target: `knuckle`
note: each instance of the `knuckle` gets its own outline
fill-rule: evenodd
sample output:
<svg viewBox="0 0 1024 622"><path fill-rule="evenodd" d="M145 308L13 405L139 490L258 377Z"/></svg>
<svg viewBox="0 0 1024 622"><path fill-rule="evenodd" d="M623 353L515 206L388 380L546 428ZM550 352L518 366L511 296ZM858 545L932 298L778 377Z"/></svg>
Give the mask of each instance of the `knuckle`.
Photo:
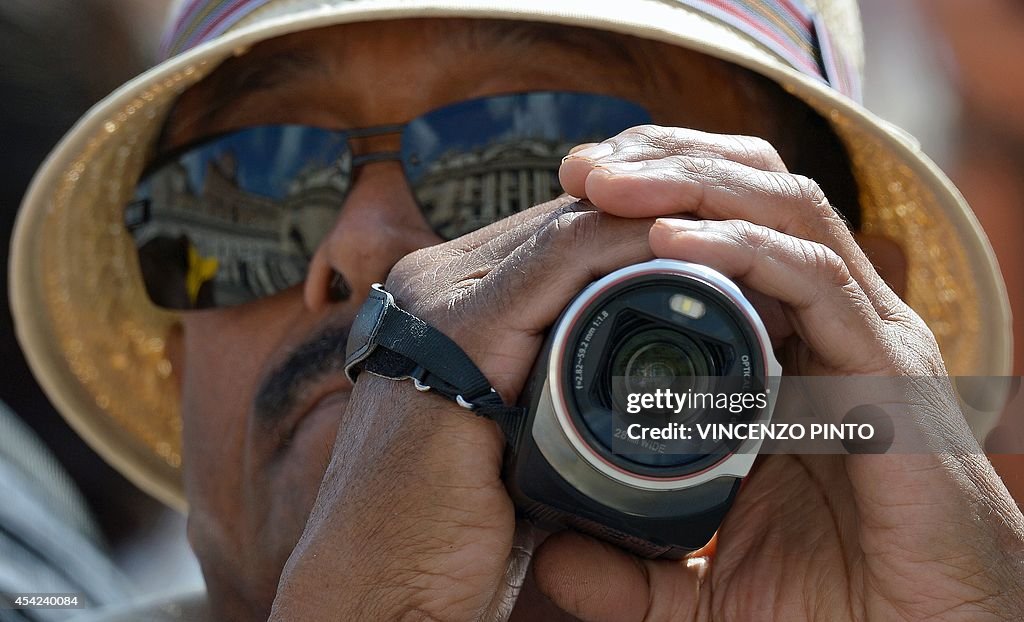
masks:
<svg viewBox="0 0 1024 622"><path fill-rule="evenodd" d="M680 152L681 146L685 144L683 137L679 135L675 128L669 128L658 126L648 125L645 132L642 136L643 143L651 152L661 154L671 154Z"/></svg>
<svg viewBox="0 0 1024 622"><path fill-rule="evenodd" d="M785 164L777 150L770 142L763 138L756 136L741 135L734 137L737 147L742 155L748 160L759 163L767 168L771 170L786 170Z"/></svg>
<svg viewBox="0 0 1024 622"><path fill-rule="evenodd" d="M797 182L792 175L784 174L779 174L766 171L764 172L758 172L755 181L759 184L763 186L769 195L781 197L787 200L787 202L796 202L796 199L801 195L801 191Z"/></svg>
<svg viewBox="0 0 1024 622"><path fill-rule="evenodd" d="M892 360L893 366L905 373L920 375L943 376L947 375L942 357L935 335L918 315L907 307L902 311L885 315L882 318L884 328L891 341L897 345Z"/></svg>
<svg viewBox="0 0 1024 622"><path fill-rule="evenodd" d="M572 248L589 245L597 236L600 219L600 213L592 210L584 211L570 211L558 213L554 217L541 227L536 236L536 243L539 249L547 250Z"/></svg>
<svg viewBox="0 0 1024 622"><path fill-rule="evenodd" d="M688 156L671 156L669 159L673 164L676 169L684 173L689 177L698 178L709 182L713 185L717 185L725 187L729 187L729 180L728 175L718 167L714 159Z"/></svg>
<svg viewBox="0 0 1024 622"><path fill-rule="evenodd" d="M627 148L637 148L645 152L649 152L655 149L668 149L671 145L671 132L667 128L652 124L644 124L629 128L620 133L616 141L618 149Z"/></svg>
<svg viewBox="0 0 1024 622"><path fill-rule="evenodd" d="M781 174L765 174L772 179L769 182L775 191L790 199L793 206L783 227L791 234L804 239L834 239L849 234L849 228L845 220L833 208L819 185L812 179L803 175Z"/></svg>
<svg viewBox="0 0 1024 622"><path fill-rule="evenodd" d="M396 263L392 268L389 273L385 284L389 291L395 292L401 290L411 289L408 285L410 280L414 280L420 271L418 266L422 266L426 261L423 249L412 252L405 256Z"/></svg>
<svg viewBox="0 0 1024 622"><path fill-rule="evenodd" d="M768 228L745 221L740 220L738 221L732 221L732 227L738 242L752 249L758 254L762 254L772 246L774 242L774 232Z"/></svg>
<svg viewBox="0 0 1024 622"><path fill-rule="evenodd" d="M792 180L792 195L803 205L810 207L816 212L823 215L834 216L835 212L832 208L826 196L818 184L811 178L801 175L788 175Z"/></svg>
<svg viewBox="0 0 1024 622"><path fill-rule="evenodd" d="M837 253L827 246L819 243L811 242L803 242L802 246L805 250L805 260L816 272L824 277L829 285L837 287L847 287L851 285L853 278L844 260Z"/></svg>
<svg viewBox="0 0 1024 622"><path fill-rule="evenodd" d="M385 288L412 311L429 315L434 307L443 306L446 298L451 295L450 290L457 275L455 259L458 253L446 252L444 247L428 247L411 252L398 261L392 268L385 281Z"/></svg>
<svg viewBox="0 0 1024 622"><path fill-rule="evenodd" d="M432 261L433 250L429 247L425 247L411 252L407 254L396 263L392 271L400 273L416 269L426 263Z"/></svg>
<svg viewBox="0 0 1024 622"><path fill-rule="evenodd" d="M631 127L622 132L621 136L636 139L644 139L655 136L663 135L665 131L664 127L653 124L644 124Z"/></svg>
<svg viewBox="0 0 1024 622"><path fill-rule="evenodd" d="M772 144L765 139L757 136L747 135L736 136L740 142L750 153L755 154L770 155L778 158L778 153Z"/></svg>

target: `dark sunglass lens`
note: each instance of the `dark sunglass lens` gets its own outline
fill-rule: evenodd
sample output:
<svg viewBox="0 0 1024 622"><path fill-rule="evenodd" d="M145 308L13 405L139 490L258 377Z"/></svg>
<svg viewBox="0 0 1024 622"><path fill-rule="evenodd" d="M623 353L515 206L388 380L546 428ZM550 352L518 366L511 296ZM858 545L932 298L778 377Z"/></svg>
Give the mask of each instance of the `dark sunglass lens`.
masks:
<svg viewBox="0 0 1024 622"><path fill-rule="evenodd" d="M253 127L224 135L171 155L144 175L125 214L125 222L138 247L140 266L149 296L159 307L186 309L229 306L271 295L303 281L312 255L331 225L345 197L351 177L351 157L343 133L310 127L289 125Z"/></svg>
<svg viewBox="0 0 1024 622"><path fill-rule="evenodd" d="M533 93L488 97L459 103L433 111L409 123L402 137L402 156L408 179L429 223L445 239L455 238L538 204L551 200L562 193L557 174L562 159L570 148L580 143L604 140L632 126L650 123L650 115L639 105L615 97L569 92L538 92Z"/></svg>

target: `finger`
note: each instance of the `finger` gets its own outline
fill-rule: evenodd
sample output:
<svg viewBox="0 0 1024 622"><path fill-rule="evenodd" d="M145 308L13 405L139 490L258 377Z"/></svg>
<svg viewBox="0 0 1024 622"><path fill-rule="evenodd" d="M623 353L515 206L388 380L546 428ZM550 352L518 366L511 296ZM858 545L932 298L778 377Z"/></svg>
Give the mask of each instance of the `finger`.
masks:
<svg viewBox="0 0 1024 622"><path fill-rule="evenodd" d="M532 361L545 330L553 323L575 294L592 281L616 269L653 258L647 239L652 221L611 216L580 202L505 232L493 240L467 252L447 250L444 245L419 251L402 260L409 265L392 271L387 285L398 301L415 301L420 296L422 306L409 309L439 327L477 360L480 369L507 402L514 402L522 385L524 369L506 362L519 358ZM523 337L534 341L527 347Z"/></svg>
<svg viewBox="0 0 1024 622"><path fill-rule="evenodd" d="M661 215L686 214L713 220L743 220L774 229L791 236L824 244L837 252L849 267L855 279L870 293L879 313L885 315L899 303L855 241L846 222L835 210L814 181L802 176L758 170L738 163L719 159L706 159L675 156L656 161L614 164L595 168L587 180L587 195L590 202L603 211L626 217L647 217Z"/></svg>
<svg viewBox="0 0 1024 622"><path fill-rule="evenodd" d="M568 152L567 157L570 155L597 145L598 143L590 142L592 143L582 143L571 148Z"/></svg>
<svg viewBox="0 0 1024 622"><path fill-rule="evenodd" d="M545 225L566 212L586 210L594 211L593 206L579 201L572 197L564 195L556 199L523 211L449 242L437 248L437 252L448 252L449 258L447 269L452 270L469 280L482 277L493 269Z"/></svg>
<svg viewBox="0 0 1024 622"><path fill-rule="evenodd" d="M506 234L511 234L509 243L515 245L512 241L518 239L520 243L539 227L542 222L549 220L552 214L556 214L579 202L576 198L564 195L550 201L532 207L490 224L446 243L463 252L471 251Z"/></svg>
<svg viewBox="0 0 1024 622"><path fill-rule="evenodd" d="M650 231L650 246L657 256L689 261L709 266L782 303L788 312L795 331L826 365L852 373L869 373L881 371L894 354L887 349L884 326L864 291L853 277L842 258L825 245L785 235L772 229L743 221L695 221L675 219L659 219Z"/></svg>
<svg viewBox="0 0 1024 622"><path fill-rule="evenodd" d="M700 158L730 160L759 170L779 172L788 172L786 166L773 146L761 138L749 136L712 134L691 129L646 125L629 129L603 142L573 149L563 161L559 174L563 188L571 195L582 198L587 196L586 178L595 166L620 162L632 162L661 159L666 157L679 155Z"/></svg>
<svg viewBox="0 0 1024 622"><path fill-rule="evenodd" d="M653 258L647 239L652 220L623 219L591 209L577 209L562 213L548 222L489 271L481 280L482 290L495 297L496 308L506 309L513 328L535 333L540 328L550 326L575 294L593 281L617 269ZM543 295L538 294L537 284L543 284Z"/></svg>
<svg viewBox="0 0 1024 622"><path fill-rule="evenodd" d="M642 560L617 548L570 531L551 536L540 548L534 556L534 576L539 589L560 608L586 622L649 622L694 620L699 603L701 578L706 568L699 563Z"/></svg>
<svg viewBox="0 0 1024 622"><path fill-rule="evenodd" d="M538 534L536 528L528 521L524 519L516 519L515 528L511 550L507 559L504 574L488 606L479 619L487 621L492 620L508 620L514 606L524 587Z"/></svg>
<svg viewBox="0 0 1024 622"><path fill-rule="evenodd" d="M600 209L622 217L653 217L683 213L702 218L718 220L737 219L747 220L807 239L822 228L807 222L807 216L823 219L845 231L848 227L813 180L797 175L760 170L735 162L719 159L684 156L670 156L657 160L601 164L593 169L586 180L588 201Z"/></svg>
<svg viewBox="0 0 1024 622"><path fill-rule="evenodd" d="M478 358L481 370L507 402L515 402L525 377L520 367L511 368L503 362L518 356L532 361L541 345L542 337L575 295L594 280L619 268L653 258L646 236L653 221L634 219L622 219L591 209L563 213L536 230L529 239L487 270L477 268L462 279L458 287L472 294L472 303L466 308L489 309L495 326L486 332L466 330L466 334L458 336L461 330L457 325L450 336L470 352L482 351L488 353ZM462 305L449 305L449 318L453 309L460 322L473 316L458 316ZM523 335L534 338L532 345L526 348L522 340Z"/></svg>
<svg viewBox="0 0 1024 622"><path fill-rule="evenodd" d="M480 235L490 235L489 239L476 240L473 248L464 248L467 252L459 261L464 268L467 275L484 275L507 258L509 254L522 245L547 225L565 214L584 211L595 212L595 208L588 203L566 196L532 209L529 216L509 220L509 225L502 227L492 227Z"/></svg>

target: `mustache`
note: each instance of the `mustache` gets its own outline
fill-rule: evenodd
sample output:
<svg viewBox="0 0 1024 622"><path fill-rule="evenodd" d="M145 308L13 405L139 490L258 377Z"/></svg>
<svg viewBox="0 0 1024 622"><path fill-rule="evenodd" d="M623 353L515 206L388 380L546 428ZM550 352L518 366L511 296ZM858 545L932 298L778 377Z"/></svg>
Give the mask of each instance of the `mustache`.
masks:
<svg viewBox="0 0 1024 622"><path fill-rule="evenodd" d="M261 383L253 402L253 408L256 419L267 425L271 425L294 410L298 402L310 387L314 386L327 375L343 373L347 340L351 327L351 323L339 326L328 326L294 349L285 361L269 373Z"/></svg>

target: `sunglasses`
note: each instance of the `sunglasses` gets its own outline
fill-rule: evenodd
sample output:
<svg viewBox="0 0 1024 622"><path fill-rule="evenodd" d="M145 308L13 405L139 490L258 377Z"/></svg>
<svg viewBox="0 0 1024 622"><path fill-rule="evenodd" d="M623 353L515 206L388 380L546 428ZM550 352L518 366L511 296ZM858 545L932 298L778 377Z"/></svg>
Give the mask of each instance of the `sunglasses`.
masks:
<svg viewBox="0 0 1024 622"><path fill-rule="evenodd" d="M134 240L146 289L154 304L169 309L198 309L231 306L267 297L304 281L312 255L333 224L351 186L355 169L366 163L392 160L401 162L407 181L428 225L443 239L453 239L563 194L557 176L562 157L575 145L603 140L630 127L651 122L650 115L637 104L610 96L569 92L533 92L471 99L435 109L406 123L339 131L302 125L270 125L245 128L206 139L168 153L146 169L125 212L125 223ZM349 139L390 134L400 137L400 151L354 155Z"/></svg>

